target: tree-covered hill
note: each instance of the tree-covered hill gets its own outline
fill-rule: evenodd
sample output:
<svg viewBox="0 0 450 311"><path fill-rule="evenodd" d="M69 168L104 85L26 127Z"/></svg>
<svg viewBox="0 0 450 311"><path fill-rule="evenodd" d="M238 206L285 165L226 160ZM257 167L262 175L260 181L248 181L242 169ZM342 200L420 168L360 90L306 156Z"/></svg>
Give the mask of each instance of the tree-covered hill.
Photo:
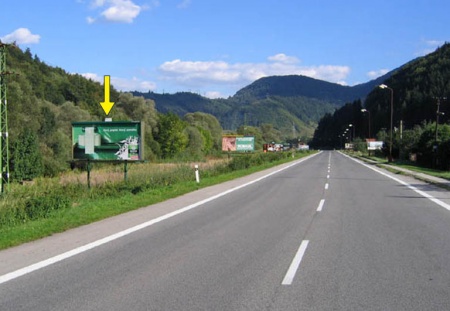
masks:
<svg viewBox="0 0 450 311"><path fill-rule="evenodd" d="M241 126L259 126L267 123L271 124L286 137L294 135L305 138L311 138L319 120L324 114L332 112L346 103L353 100L365 98L372 89L386 79L390 74L384 76L366 83L351 87L323 81L303 76L294 75L266 77L258 80L240 90L233 96L226 99L209 99L193 93L183 92L172 94L159 94L152 92L144 93L136 92L132 93L137 96L142 96L155 102L157 110L163 112L172 112L181 116L189 112L200 111L212 114L217 117L224 129L234 131Z"/></svg>
<svg viewBox="0 0 450 311"><path fill-rule="evenodd" d="M166 113L171 112L182 116L186 114L199 111L212 114L216 116L228 113L232 106L227 101L222 99L214 100L189 92L178 92L174 94L166 94L168 93L161 94L150 91L145 93L135 91L131 93L135 96L142 96L155 102L157 110L162 113Z"/></svg>
<svg viewBox="0 0 450 311"><path fill-rule="evenodd" d="M392 116L394 156L400 157L400 149L403 156L407 158L408 152L416 152L424 158L438 157L436 152L433 156L432 152L450 150L450 141L445 141L445 130L440 125L447 126L450 119L450 44L446 43L434 52L422 57L412 60L395 71L383 82L388 88L375 87L368 95L364 103L360 101L350 102L333 113L326 114L319 122L312 144L318 148L330 147L335 148L343 147L343 142L356 139L375 138L390 143L391 113L391 95L393 112ZM353 127L350 134L342 135L350 123ZM422 132L426 133L427 137L420 138ZM435 126L438 119L439 125ZM427 162L432 163L428 158ZM443 159L449 156L445 155Z"/></svg>
<svg viewBox="0 0 450 311"><path fill-rule="evenodd" d="M376 85L378 80L385 80L386 76L380 78L376 80L363 84L351 87L298 75L291 75L287 76L274 76L262 78L237 92L232 99L241 102L249 102L269 97L269 96L290 97L290 98L297 97L309 98L327 102L339 108L346 103L358 99L365 98L372 88Z"/></svg>
<svg viewBox="0 0 450 311"><path fill-rule="evenodd" d="M418 58L406 64L388 79L383 82L393 90L394 108L394 124L398 127L401 119L406 128L410 128L425 121L433 121L436 119L437 103L438 98L448 97L450 94L450 44L447 43L432 53L424 57ZM366 100L365 105L368 110L373 111L373 116L374 128L379 129L386 126L384 119L388 117L389 93L387 90L377 89L370 93ZM444 101L440 107L440 111L446 113L440 116L441 123L446 123L450 118L450 103Z"/></svg>
<svg viewBox="0 0 450 311"><path fill-rule="evenodd" d="M79 121L102 121L106 116L100 105L104 98L104 87L100 84L77 74L71 74L60 68L50 66L41 60L28 49L24 51L10 44L7 48L6 63L6 72L3 72L2 81L7 87L7 100L8 128L11 180L18 181L44 175L55 175L69 167L68 163L72 158L72 122ZM127 93L120 93L111 86L110 93L111 101L115 102L115 106L109 116L116 120L136 120L144 122L145 136L144 149L148 157L156 157L160 151L160 145L154 139L154 133L158 125L158 115L153 101L135 97Z"/></svg>
<svg viewBox="0 0 450 311"><path fill-rule="evenodd" d="M386 127L385 121L388 113L388 91L374 90L378 84L385 83L394 89L395 113L395 123L398 128L400 118L406 127L425 120L433 120L436 116L436 96L448 96L449 82L449 49L447 44L426 57L417 59L394 71L373 81L350 87L301 76L278 76L262 78L245 87L227 99L210 99L187 91L174 94L142 93L122 93L111 87L111 101L116 103L110 115L115 120L142 120L145 124L145 143L146 153L151 159L179 154L193 154L200 148L203 154L219 147L218 126L227 131L239 131L245 133L260 131L261 139L285 139L299 138L307 140L312 137L318 123L320 136L327 135L324 124L328 122L335 124L331 128L336 130L342 120L336 121L334 115L344 116L347 124L351 118L356 126L356 135L363 136L364 115L356 115L362 106L362 101L366 100L365 106L371 113L373 132ZM42 161L44 174L54 174L64 168L71 157L71 122L77 121L102 120L105 115L99 103L104 99L102 84L68 72L61 68L50 66L29 51L10 46L8 50L7 69L15 74L7 75L8 87L8 107L11 167L17 166L25 142L35 142L34 151ZM177 150L167 150L166 142L163 137L179 138ZM183 133L176 133L164 125L176 124ZM441 110L446 113L447 106L442 103ZM449 114L440 119L446 123ZM185 116L190 114L196 114L194 118ZM349 118L349 111L355 111ZM209 131L214 127L214 135ZM347 105L355 105L351 109ZM211 121L217 119L218 123Z"/></svg>

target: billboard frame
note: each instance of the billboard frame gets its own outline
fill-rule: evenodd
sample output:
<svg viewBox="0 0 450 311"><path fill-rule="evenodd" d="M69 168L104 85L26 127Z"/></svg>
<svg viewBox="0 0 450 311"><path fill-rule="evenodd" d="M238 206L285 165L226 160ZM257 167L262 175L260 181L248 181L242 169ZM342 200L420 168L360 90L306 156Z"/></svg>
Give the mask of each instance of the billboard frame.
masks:
<svg viewBox="0 0 450 311"><path fill-rule="evenodd" d="M90 182L90 178L92 166L93 163L124 163L124 181L127 182L128 168L128 163L139 163L146 162L143 158L144 124L140 121L86 121L82 122L72 122L72 158L70 162L71 166L77 163L87 163L87 182L88 188L91 188ZM119 145L115 148L110 147L105 149L109 156L101 158L102 152L96 154L100 157L95 159L95 156L75 157L75 151L77 151L77 155L79 155L82 149L86 150L86 146L82 146L85 148L79 148L80 138L83 129L90 128L94 128L94 130L89 130L90 137L87 140L90 145L87 148L90 155L95 153L95 148L102 144L102 139L106 139L99 133L95 134L95 127L98 129L99 126L105 128L112 128L120 132L120 129L123 129L123 134L113 135L115 137L108 137L108 139L115 138L108 142L109 145L113 144L117 144ZM138 143L137 146L133 145L131 149L132 153L131 157L128 149L125 157L108 158L112 157L109 153L114 152L114 155L120 151L125 143L128 143L132 141L124 142L122 146L115 139L123 140L127 138L127 135L133 133L137 134ZM81 140L86 143L86 135ZM107 130L104 134L106 135Z"/></svg>
<svg viewBox="0 0 450 311"><path fill-rule="evenodd" d="M231 135L223 135L222 138L222 152L254 152L255 150L255 137L253 136Z"/></svg>
<svg viewBox="0 0 450 311"><path fill-rule="evenodd" d="M138 161L143 159L143 146L144 136L143 123L139 121L86 121L84 122L72 122L72 160L99 161L115 161L119 162L128 161Z"/></svg>

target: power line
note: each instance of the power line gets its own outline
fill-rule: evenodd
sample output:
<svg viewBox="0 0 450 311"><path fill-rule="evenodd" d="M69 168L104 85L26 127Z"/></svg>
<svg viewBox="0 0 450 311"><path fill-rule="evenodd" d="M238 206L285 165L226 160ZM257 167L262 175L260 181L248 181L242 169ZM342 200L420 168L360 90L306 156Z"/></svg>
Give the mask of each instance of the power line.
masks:
<svg viewBox="0 0 450 311"><path fill-rule="evenodd" d="M8 129L7 106L7 76L11 73L6 70L6 57L8 44L4 44L0 42L0 159L0 172L1 176L0 181L0 190L2 194L5 192L5 188L9 188L9 136Z"/></svg>

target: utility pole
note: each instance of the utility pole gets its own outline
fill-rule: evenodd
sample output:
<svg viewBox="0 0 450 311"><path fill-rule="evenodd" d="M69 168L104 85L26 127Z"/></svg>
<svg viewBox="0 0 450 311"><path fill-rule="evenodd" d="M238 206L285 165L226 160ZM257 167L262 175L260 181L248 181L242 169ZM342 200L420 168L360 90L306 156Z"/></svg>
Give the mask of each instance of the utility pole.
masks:
<svg viewBox="0 0 450 311"><path fill-rule="evenodd" d="M446 100L446 97L436 97L437 103L436 102L437 107L436 114L435 135L435 142L433 148L433 154L434 158L433 165L434 168L437 168L438 164L438 129L439 117L440 115L444 115L444 113L440 111L440 108L441 100Z"/></svg>
<svg viewBox="0 0 450 311"><path fill-rule="evenodd" d="M435 135L435 142L437 145L438 137L438 130L439 116L445 114L442 112L440 112L440 102L442 98L442 100L446 100L446 98L444 97L437 97L437 105L436 118Z"/></svg>
<svg viewBox="0 0 450 311"><path fill-rule="evenodd" d="M293 139L297 138L296 137L296 131L294 122L292 122L292 129Z"/></svg>
<svg viewBox="0 0 450 311"><path fill-rule="evenodd" d="M5 192L5 188L9 188L9 141L7 110L7 85L6 78L9 73L6 69L6 64L7 44L0 43L0 159L0 172L1 176L0 181L0 190L2 195Z"/></svg>

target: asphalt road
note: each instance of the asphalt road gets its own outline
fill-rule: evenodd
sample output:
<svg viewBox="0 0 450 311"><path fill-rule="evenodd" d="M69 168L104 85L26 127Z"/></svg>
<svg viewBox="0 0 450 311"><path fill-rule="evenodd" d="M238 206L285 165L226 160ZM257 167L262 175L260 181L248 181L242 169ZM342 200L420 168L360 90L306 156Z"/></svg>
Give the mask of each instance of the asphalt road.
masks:
<svg viewBox="0 0 450 311"><path fill-rule="evenodd" d="M157 205L9 250L0 252L0 310L263 310L450 310L450 196L448 192L404 176L395 175L364 165L337 152L323 152L309 159L210 188Z"/></svg>

